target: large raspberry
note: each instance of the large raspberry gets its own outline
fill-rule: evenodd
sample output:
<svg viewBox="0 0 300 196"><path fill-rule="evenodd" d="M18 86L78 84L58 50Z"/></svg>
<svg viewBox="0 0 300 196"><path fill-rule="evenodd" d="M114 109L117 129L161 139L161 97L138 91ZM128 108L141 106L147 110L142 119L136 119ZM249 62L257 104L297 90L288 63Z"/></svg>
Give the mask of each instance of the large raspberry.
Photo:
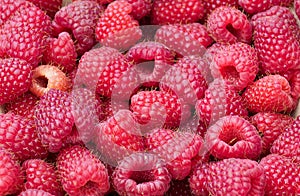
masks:
<svg viewBox="0 0 300 196"><path fill-rule="evenodd" d="M258 13L266 10L272 7L273 6L280 5L285 6L289 6L292 2L294 0L238 0L239 5L244 9L247 13L252 14Z"/></svg>

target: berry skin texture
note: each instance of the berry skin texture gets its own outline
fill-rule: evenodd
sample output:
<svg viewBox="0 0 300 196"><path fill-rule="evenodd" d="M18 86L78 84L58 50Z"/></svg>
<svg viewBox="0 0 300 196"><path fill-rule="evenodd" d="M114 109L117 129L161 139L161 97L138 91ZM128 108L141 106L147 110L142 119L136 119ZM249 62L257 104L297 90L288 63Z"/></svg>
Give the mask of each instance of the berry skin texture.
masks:
<svg viewBox="0 0 300 196"><path fill-rule="evenodd" d="M224 6L220 6L213 11L207 18L207 29L210 34L215 41L221 43L228 43L230 44L238 42L250 43L252 38L252 27L250 21L248 21L247 16L236 8L232 7Z"/></svg>
<svg viewBox="0 0 300 196"><path fill-rule="evenodd" d="M134 19L139 20L144 17L149 15L151 11L152 4L152 0L127 0L131 5L132 6L132 10L131 15L132 15Z"/></svg>
<svg viewBox="0 0 300 196"><path fill-rule="evenodd" d="M47 154L47 150L40 140L38 136L34 122L23 117L12 113L8 113L4 114L0 114L0 146L8 150L14 154L16 159L23 161L32 158L46 158Z"/></svg>
<svg viewBox="0 0 300 196"><path fill-rule="evenodd" d="M72 131L72 128L74 124L74 118L72 114L72 110L71 106L72 102L70 95L68 93L54 89L49 90L44 96L42 96L35 110L35 117L36 115L35 121L38 133L41 140L43 144L47 146L49 152L54 152L52 153L58 152L63 144L63 139L67 137Z"/></svg>
<svg viewBox="0 0 300 196"><path fill-rule="evenodd" d="M214 0L205 0L204 3L205 13L207 17L213 10L214 10L219 7L223 6L238 7L238 0L216 0L218 1Z"/></svg>
<svg viewBox="0 0 300 196"><path fill-rule="evenodd" d="M23 60L15 58L11 58L3 59L0 58L0 105L1 105L10 101L11 101L26 92L29 88L31 84L32 75L31 70L32 70L32 66L30 64Z"/></svg>
<svg viewBox="0 0 300 196"><path fill-rule="evenodd" d="M283 112L287 110L293 106L293 100L291 96L291 88L287 80L283 76L277 75L268 75L256 81L251 85L247 87L242 96L247 108L251 112L255 113L262 112Z"/></svg>
<svg viewBox="0 0 300 196"><path fill-rule="evenodd" d="M169 189L170 185L171 177L167 169L163 164L163 163L157 156L153 154L143 153L136 153L124 158L119 164L113 173L113 183L116 190L120 195L141 195L158 196L162 196Z"/></svg>
<svg viewBox="0 0 300 196"><path fill-rule="evenodd" d="M173 24L184 24L196 22L203 17L204 13L204 9L203 2L200 0L175 0L171 1L167 0L154 0L151 13L152 24L156 25Z"/></svg>
<svg viewBox="0 0 300 196"><path fill-rule="evenodd" d="M271 148L271 153L278 154L287 157L291 159L296 163L300 163L300 117L297 117L296 119L291 126L286 129L274 142Z"/></svg>
<svg viewBox="0 0 300 196"><path fill-rule="evenodd" d="M102 162L94 155L87 149L78 145L74 145L74 146L61 150L58 156L56 164L57 164L57 170L59 174L63 188L70 196L80 195L97 196L104 195L108 191L110 186L108 174L107 170Z"/></svg>
<svg viewBox="0 0 300 196"><path fill-rule="evenodd" d="M0 175L0 195L8 195L16 193L20 190L23 183L21 168L19 164L16 160L12 153L0 147L0 158L1 156L0 162L0 166L1 170Z"/></svg>
<svg viewBox="0 0 300 196"><path fill-rule="evenodd" d="M55 13L59 10L62 5L63 0L45 0L47 1L43 0L28 0L37 6L38 7L45 11L47 15L48 15L52 18L54 17Z"/></svg>
<svg viewBox="0 0 300 196"><path fill-rule="evenodd" d="M209 195L221 196L225 195L244 196L253 196L264 195L265 181L266 181L264 171L262 167L255 161L247 159L243 159L229 158L216 162L212 162L205 164L199 166L194 172L189 179L190 185L193 195Z"/></svg>
<svg viewBox="0 0 300 196"><path fill-rule="evenodd" d="M253 14L257 13L262 12L272 7L273 6L279 5L283 6L287 6L287 7L294 1L292 0L250 0L252 1L246 0L238 0L239 5L248 13L251 14Z"/></svg>
<svg viewBox="0 0 300 196"><path fill-rule="evenodd" d="M261 152L262 146L262 142L260 137L255 127L248 121L240 117L236 116L225 116L217 121L216 123L209 127L205 135L205 141L207 148L213 156L219 159L234 158L240 158L257 159Z"/></svg>
<svg viewBox="0 0 300 196"><path fill-rule="evenodd" d="M36 189L45 191L51 194L59 196L63 196L64 195L57 173L55 167L49 163L45 162L44 160L38 159L29 159L22 163L22 168L25 172L25 179L24 188L25 190L32 189Z"/></svg>
<svg viewBox="0 0 300 196"><path fill-rule="evenodd" d="M45 191L37 189L28 189L26 190L21 192L18 196L56 196L54 195L53 195Z"/></svg>
<svg viewBox="0 0 300 196"><path fill-rule="evenodd" d="M262 168L263 167L266 178L266 182L265 193L266 196L281 195L298 195L300 192L299 186L300 180L300 172L299 165L298 165L291 160L283 156L276 154L270 154L263 158L262 159L259 164Z"/></svg>

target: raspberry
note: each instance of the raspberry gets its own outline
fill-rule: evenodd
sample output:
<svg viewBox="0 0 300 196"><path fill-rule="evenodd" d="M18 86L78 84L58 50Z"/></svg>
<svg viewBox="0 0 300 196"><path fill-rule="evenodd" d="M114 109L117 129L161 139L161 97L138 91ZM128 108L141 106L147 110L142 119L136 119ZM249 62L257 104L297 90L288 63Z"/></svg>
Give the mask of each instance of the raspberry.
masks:
<svg viewBox="0 0 300 196"><path fill-rule="evenodd" d="M137 44L130 48L126 55L126 57L130 62L134 62L136 68L143 83L144 86L156 86L164 75L165 73L170 67L174 60L174 55L167 47L162 44L155 42L150 41L148 42L142 42Z"/></svg>
<svg viewBox="0 0 300 196"><path fill-rule="evenodd" d="M15 8L8 13L8 15L4 15L4 20L0 22L1 26L0 33L0 57L8 57L19 58L25 60L35 68L41 60L42 55L45 44L45 37L49 36L51 28L50 29L51 23L50 17L45 14L42 10L30 3L26 1L23 3L16 1L7 1L5 2L0 2L1 8L0 9L7 9L6 6L10 7ZM5 10L0 13L7 12Z"/></svg>
<svg viewBox="0 0 300 196"><path fill-rule="evenodd" d="M75 68L76 64L77 53L76 52L75 46L71 37L69 33L65 32L63 32L58 35L58 38L48 38L46 47L45 51L43 55L43 62L46 64L52 64L59 67L61 69L66 72L70 72Z"/></svg>
<svg viewBox="0 0 300 196"><path fill-rule="evenodd" d="M249 45L244 43L237 43L230 45L222 46L222 49L216 51L212 54L212 61L210 64L211 71L214 78L223 78L228 85L232 86L232 88L238 91L242 90L246 87L253 82L258 72L259 67L259 63L257 55L255 49Z"/></svg>
<svg viewBox="0 0 300 196"><path fill-rule="evenodd" d="M55 196L45 191L36 189L28 189L26 190L21 192L18 196Z"/></svg>
<svg viewBox="0 0 300 196"><path fill-rule="evenodd" d="M31 83L32 74L31 72L32 68L30 64L23 60L15 58L11 58L3 59L0 58L0 84L1 82L0 91L0 105L1 105L10 101L16 98L27 91L30 87Z"/></svg>
<svg viewBox="0 0 300 196"><path fill-rule="evenodd" d="M279 5L284 6L289 6L292 2L292 0L263 0L265 1L259 0L250 0L252 1L246 0L238 0L239 5L248 13L250 14L254 14L257 13L262 12L272 7L273 6Z"/></svg>
<svg viewBox="0 0 300 196"><path fill-rule="evenodd" d="M175 24L177 23L184 24L196 22L203 17L204 13L204 9L203 2L199 0L175 0L171 1L167 0L154 0L152 7L151 17L151 21L153 25Z"/></svg>
<svg viewBox="0 0 300 196"><path fill-rule="evenodd" d="M47 1L43 0L28 0L46 12L46 14L50 16L52 18L54 17L55 13L59 10L62 5L63 0L45 0Z"/></svg>
<svg viewBox="0 0 300 196"><path fill-rule="evenodd" d="M212 12L207 19L207 29L208 31L216 42L226 43L230 43L230 44L238 42L250 43L252 38L252 27L245 14L238 10L237 8L225 6L221 6L212 11Z"/></svg>
<svg viewBox="0 0 300 196"><path fill-rule="evenodd" d="M291 161L291 160L280 155L275 154L271 154L261 159L259 164L264 170L266 178L266 182L265 193L266 196L277 195L297 195L299 194L300 172L299 166Z"/></svg>
<svg viewBox="0 0 300 196"><path fill-rule="evenodd" d="M211 14L212 11L219 7L223 6L238 7L238 0L217 0L219 1L213 0L205 0L204 3L205 13L207 16Z"/></svg>
<svg viewBox="0 0 300 196"><path fill-rule="evenodd" d="M297 117L290 127L287 128L274 142L271 148L271 153L278 154L291 158L296 163L300 163L300 117Z"/></svg>
<svg viewBox="0 0 300 196"><path fill-rule="evenodd" d="M284 132L285 128L289 127L293 122L295 120L290 116L278 113L266 112L261 112L256 114L250 118L250 122L256 127L262 139L262 153L263 155L268 154L271 147L273 143L278 137L280 134Z"/></svg>
<svg viewBox="0 0 300 196"><path fill-rule="evenodd" d="M194 172L191 176L190 181L190 185L193 195L209 195L207 194L216 195L264 195L265 181L266 181L264 171L262 167L256 162L248 159L242 159L231 158L216 162L212 162L199 166Z"/></svg>
<svg viewBox="0 0 300 196"><path fill-rule="evenodd" d="M22 161L26 160L30 158L45 158L47 155L47 150L41 142L39 138L33 121L29 120L24 117L10 113L0 114L0 142L0 146L14 153L15 157L19 160Z"/></svg>
<svg viewBox="0 0 300 196"><path fill-rule="evenodd" d="M155 38L156 41L162 43L174 51L181 56L200 55L204 53L206 48L212 44L214 40L210 36L205 26L199 23L192 23L188 24L181 24L165 25L161 27L156 31Z"/></svg>
<svg viewBox="0 0 300 196"><path fill-rule="evenodd" d="M248 86L243 94L243 99L245 102L246 106L249 111L254 113L263 112L283 112L287 110L293 106L293 100L291 96L291 88L287 80L283 76L277 75L268 75L254 82L254 84Z"/></svg>
<svg viewBox="0 0 300 196"><path fill-rule="evenodd" d="M43 96L46 93L51 89L55 89L63 91L67 91L71 88L71 83L70 79L66 76L66 74L61 71L58 67L50 65L41 65L39 66L33 70L32 83L30 89L30 91L34 94L39 97Z"/></svg>
<svg viewBox="0 0 300 196"><path fill-rule="evenodd" d="M255 127L248 121L240 117L236 116L225 116L220 119L208 129L205 135L205 141L208 149L213 156L219 159L234 158L243 158L254 159L258 158L261 152L262 146L262 142L260 137Z"/></svg>
<svg viewBox="0 0 300 196"><path fill-rule="evenodd" d="M134 20L129 14L133 11L132 5L128 1L124 0L118 0L110 3L101 16L97 23L96 30L96 38L102 45L112 47L118 49L127 49L134 44L141 38L142 34L138 21Z"/></svg>
<svg viewBox="0 0 300 196"><path fill-rule="evenodd" d="M300 60L300 45L296 38L294 34L293 26L288 23L287 20L280 17L274 16L270 16L266 17L262 17L257 20L257 25L254 26L254 46L257 52L260 63L261 63L260 68L262 73L273 74L284 73L292 69L299 68Z"/></svg>
<svg viewBox="0 0 300 196"><path fill-rule="evenodd" d="M63 195L63 192L55 167L49 163L45 162L44 160L36 159L30 159L23 162L22 167L25 173L25 181L24 186L25 190L30 189L37 189L42 190L54 195Z"/></svg>
<svg viewBox="0 0 300 196"><path fill-rule="evenodd" d="M199 135L188 132L174 132L168 129L156 129L147 134L145 140L145 147L149 153L152 153L157 155L165 161L167 165L166 166L172 176L172 178L178 180L182 180L187 177L190 173L192 164L192 158L196 157L202 146L203 142L202 138Z"/></svg>
<svg viewBox="0 0 300 196"><path fill-rule="evenodd" d="M1 170L0 175L0 194L3 195L8 195L16 193L21 190L21 186L23 183L23 177L21 172L21 168L19 164L15 159L12 153L11 153L4 149L0 147L0 158L1 156L0 162L0 166Z"/></svg>
<svg viewBox="0 0 300 196"><path fill-rule="evenodd" d="M43 144L47 146L48 150L51 152L57 152L61 149L63 139L68 136L71 132L74 124L74 119L72 113L72 107L71 109L72 104L70 95L68 93L54 89L49 90L44 96L42 96L36 108L35 115L35 120L38 133L41 140Z"/></svg>
<svg viewBox="0 0 300 196"><path fill-rule="evenodd" d="M107 170L102 162L86 148L76 145L71 147L61 150L57 159L57 170L61 178L61 182L64 190L70 195L102 195L109 190L109 179L108 175Z"/></svg>
<svg viewBox="0 0 300 196"><path fill-rule="evenodd" d="M127 156L135 152L144 151L144 144L142 134L138 125L133 116L131 112L127 110L120 110L106 121L103 123L99 124L99 127L97 131L96 140L97 148L100 152L103 158L109 163L114 166L119 161L123 159L123 157Z"/></svg>
<svg viewBox="0 0 300 196"><path fill-rule="evenodd" d="M137 20L139 20L144 17L149 15L151 11L152 4L152 0L127 0L131 5L132 6L132 10L131 15Z"/></svg>
<svg viewBox="0 0 300 196"><path fill-rule="evenodd" d="M116 169L113 173L113 183L116 190L120 195L151 195L149 196L163 195L169 189L171 178L169 173L167 169L162 162L156 155L144 153L137 153L124 158L118 165Z"/></svg>
<svg viewBox="0 0 300 196"><path fill-rule="evenodd" d="M54 34L58 35L60 33L64 31L71 31L73 36L75 40L75 46L78 56L81 56L85 52L91 49L96 43L95 37L94 36L96 24L100 14L104 9L101 5L94 1L76 1L60 9L55 15L52 25L54 29Z"/></svg>

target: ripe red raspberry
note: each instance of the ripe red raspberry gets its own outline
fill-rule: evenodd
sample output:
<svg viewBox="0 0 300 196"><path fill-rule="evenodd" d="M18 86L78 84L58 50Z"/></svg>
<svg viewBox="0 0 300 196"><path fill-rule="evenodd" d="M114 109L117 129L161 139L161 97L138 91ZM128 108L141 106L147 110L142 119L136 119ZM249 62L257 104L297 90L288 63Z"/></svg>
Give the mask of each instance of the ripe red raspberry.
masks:
<svg viewBox="0 0 300 196"><path fill-rule="evenodd" d="M300 163L300 115L292 124L292 125L285 130L274 142L271 148L271 153L283 155L283 156L291 158L295 163Z"/></svg>
<svg viewBox="0 0 300 196"><path fill-rule="evenodd" d="M19 164L12 153L0 147L0 158L1 156L0 162L0 166L1 170L0 175L0 194L3 195L8 195L16 193L21 190L23 182L23 178L21 168Z"/></svg>
<svg viewBox="0 0 300 196"><path fill-rule="evenodd" d="M204 53L206 48L212 44L214 40L210 36L205 26L199 23L192 23L188 24L181 24L165 25L161 27L156 31L155 38L156 41L162 43L175 52L181 56L200 55Z"/></svg>
<svg viewBox="0 0 300 196"><path fill-rule="evenodd" d="M262 168L263 167L266 178L266 182L265 193L266 196L277 195L298 195L300 192L299 186L300 180L300 170L298 165L296 164L291 160L283 156L276 154L271 154L261 159L259 164Z"/></svg>
<svg viewBox="0 0 300 196"><path fill-rule="evenodd" d="M111 3L108 6L97 22L96 30L96 37L100 44L118 49L127 49L133 45L141 38L142 34L138 21L134 20L130 14L133 9L132 5L126 0L119 0Z"/></svg>
<svg viewBox="0 0 300 196"><path fill-rule="evenodd" d="M247 108L251 112L255 113L262 112L283 112L287 110L293 106L293 100L291 96L291 88L287 80L283 76L277 75L269 75L263 77L256 81L251 85L247 87L242 96Z"/></svg>
<svg viewBox="0 0 300 196"><path fill-rule="evenodd" d="M50 29L51 23L50 17L45 14L41 9L35 6L31 3L26 1L22 2L16 1L1 0L0 5L0 12L2 13L7 12L7 7L13 7L8 9L7 16L5 13L3 19L0 23L1 27L0 32L0 57L8 57L19 58L25 60L35 68L41 60L45 44L45 38L50 35L51 27Z"/></svg>
<svg viewBox="0 0 300 196"><path fill-rule="evenodd" d="M121 160L125 157L135 152L144 151L144 140L138 124L133 117L132 113L128 110L120 110L106 121L100 124L97 131L96 140L97 148L101 154L104 160L114 166L115 166L117 162Z"/></svg>
<svg viewBox="0 0 300 196"><path fill-rule="evenodd" d="M42 190L54 195L60 196L64 195L63 192L55 167L51 164L44 161L45 160L37 159L30 159L23 162L22 167L23 170L25 174L25 179L24 188L25 190L30 189L37 189Z"/></svg>
<svg viewBox="0 0 300 196"><path fill-rule="evenodd" d="M219 7L223 6L238 7L238 0L216 0L218 1L214 0L205 0L204 3L205 12L206 16L210 15L212 11Z"/></svg>
<svg viewBox="0 0 300 196"><path fill-rule="evenodd" d="M147 127L148 131L152 128L162 127L163 126L167 127L172 128L178 127L181 123L185 122L191 115L191 113L189 110L189 106L183 103L177 96L167 92L161 91L141 91L131 97L131 103L130 108L132 112L138 123Z"/></svg>
<svg viewBox="0 0 300 196"><path fill-rule="evenodd" d="M208 88L208 83L209 79L207 75L209 74L208 66L207 62L202 58L195 56L188 56L181 59L169 69L162 79L160 83L160 89L163 91L170 92L182 99L186 103L191 104L195 104L196 101L204 97L205 90Z"/></svg>
<svg viewBox="0 0 300 196"><path fill-rule="evenodd" d="M132 10L131 15L132 15L134 19L139 20L144 17L149 15L151 11L152 4L152 0L125 0L132 5Z"/></svg>
<svg viewBox="0 0 300 196"><path fill-rule="evenodd" d="M74 123L74 119L72 113L72 109L71 107L72 101L69 93L54 89L49 90L44 96L42 96L36 108L35 115L35 120L38 133L41 140L43 144L47 146L48 150L51 152L58 152L62 145L63 139L67 137L71 133Z"/></svg>
<svg viewBox="0 0 300 196"><path fill-rule="evenodd" d="M294 0L294 6L296 14L298 17L299 19L300 17L300 1L298 0Z"/></svg>
<svg viewBox="0 0 300 196"><path fill-rule="evenodd" d="M250 14L254 14L257 13L262 12L272 7L273 6L279 5L283 6L287 6L287 7L291 4L293 0L250 0L252 1L246 0L238 0L239 5L248 13Z"/></svg>
<svg viewBox="0 0 300 196"><path fill-rule="evenodd" d="M294 31L294 27L289 24L286 19L276 16L270 16L257 19L257 23L254 27L254 37L253 35L254 42L254 46L257 52L260 63L260 72L270 74L279 73L281 74L286 72L291 69L299 68L300 62L300 45L295 35Z"/></svg>
<svg viewBox="0 0 300 196"><path fill-rule="evenodd" d="M226 43L230 43L230 44L238 42L250 43L252 38L252 27L245 14L240 11L236 8L227 6L221 6L212 11L212 13L208 16L207 23L207 29L208 31L216 42Z"/></svg>
<svg viewBox="0 0 300 196"><path fill-rule="evenodd" d="M155 154L165 161L167 168L172 176L172 178L178 180L182 180L187 177L190 173L192 166L192 159L198 155L198 153L202 147L203 141L202 137L196 134L188 132L174 132L168 129L156 129L147 134L145 140L145 147L149 153Z"/></svg>
<svg viewBox="0 0 300 196"><path fill-rule="evenodd" d="M58 156L56 164L57 164L57 170L59 174L63 188L69 195L104 195L108 191L110 186L109 181L107 170L102 162L93 154L87 149L78 145L77 145L61 150Z"/></svg>
<svg viewBox="0 0 300 196"><path fill-rule="evenodd" d="M118 165L112 175L114 187L120 195L147 195L152 196L163 195L169 189L170 185L171 177L167 169L163 164L163 163L156 155L145 153L137 153L124 158Z"/></svg>
<svg viewBox="0 0 300 196"><path fill-rule="evenodd" d="M1 82L0 91L0 105L1 105L10 101L11 101L26 92L30 88L32 76L32 67L30 64L23 60L15 58L11 58L3 59L0 58L0 84Z"/></svg>
<svg viewBox="0 0 300 196"><path fill-rule="evenodd" d="M96 24L100 14L104 9L101 5L94 1L75 1L60 9L55 15L52 25L54 29L54 34L57 35L63 31L67 31L67 32L71 31L73 36L75 40L75 45L78 56L81 56L85 52L92 48L96 43L95 36L94 38Z"/></svg>
<svg viewBox="0 0 300 196"><path fill-rule="evenodd" d="M58 38L49 38L48 37L45 51L43 55L43 60L44 64L52 64L59 67L62 70L66 72L70 72L75 68L77 55L74 43L69 33L65 32L63 32L58 35Z"/></svg>
<svg viewBox="0 0 300 196"><path fill-rule="evenodd" d="M175 0L171 1L167 0L154 0L152 7L151 17L151 21L153 25L175 24L177 23L184 24L196 22L203 17L204 13L204 6L202 1L200 0Z"/></svg>
<svg viewBox="0 0 300 196"><path fill-rule="evenodd" d="M52 18L54 17L55 13L59 10L62 5L63 0L45 0L47 1L43 0L27 0L31 2L46 12L46 14L50 16Z"/></svg>
<svg viewBox="0 0 300 196"><path fill-rule="evenodd" d="M244 43L236 43L231 45L222 46L222 49L218 50L211 54L212 55L210 65L211 71L214 78L223 78L224 81L234 89L238 91L242 91L246 87L253 82L258 72L259 68L259 63L257 55L255 49L249 45Z"/></svg>
<svg viewBox="0 0 300 196"><path fill-rule="evenodd" d="M161 79L165 74L168 69L170 68L174 61L175 55L165 45L155 42L150 41L146 42L142 42L137 44L130 48L126 54L126 58L131 62L133 62L144 86L157 86Z"/></svg>
<svg viewBox="0 0 300 196"><path fill-rule="evenodd" d="M0 146L12 152L18 160L22 161L26 160L30 158L45 158L47 155L47 150L38 137L38 132L37 134L36 128L33 121L29 120L24 117L10 113L0 114L0 120L1 124L0 129Z"/></svg>
<svg viewBox="0 0 300 196"><path fill-rule="evenodd" d="M286 128L287 128L292 124L294 120L291 116L278 113L266 112L261 112L256 114L250 118L250 122L256 127L262 139L262 154L264 155L269 154L269 151L273 143L278 137L280 134L284 132Z"/></svg>
<svg viewBox="0 0 300 196"><path fill-rule="evenodd" d="M236 116L227 116L223 117L210 127L208 129L205 135L205 141L208 149L213 156L219 159L234 158L240 158L257 159L261 153L262 147L262 141L255 127L248 121L240 117Z"/></svg>
<svg viewBox="0 0 300 196"><path fill-rule="evenodd" d="M194 172L191 176L189 180L193 195L209 195L207 194L216 195L250 195L248 196L264 195L265 183L266 180L263 168L255 161L247 159L243 159L229 158L231 159L226 159L216 162L212 162L205 164L199 166Z"/></svg>
<svg viewBox="0 0 300 196"><path fill-rule="evenodd" d="M45 191L37 189L28 189L26 190L21 192L18 196L55 196Z"/></svg>

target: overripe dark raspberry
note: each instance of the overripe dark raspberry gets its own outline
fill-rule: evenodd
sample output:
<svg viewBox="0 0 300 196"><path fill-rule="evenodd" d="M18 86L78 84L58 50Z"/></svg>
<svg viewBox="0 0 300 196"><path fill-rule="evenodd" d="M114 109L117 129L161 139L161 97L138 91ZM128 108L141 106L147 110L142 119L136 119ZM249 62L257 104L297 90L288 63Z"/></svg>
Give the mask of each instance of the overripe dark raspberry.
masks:
<svg viewBox="0 0 300 196"><path fill-rule="evenodd" d="M28 0L46 12L46 14L50 16L52 18L54 17L55 13L59 10L62 5L63 0Z"/></svg>
<svg viewBox="0 0 300 196"><path fill-rule="evenodd" d="M216 42L225 43L230 43L230 44L238 42L250 43L252 38L252 27L245 14L240 11L236 8L227 6L221 6L212 11L212 13L208 16L207 23L207 29L208 31Z"/></svg>
<svg viewBox="0 0 300 196"><path fill-rule="evenodd" d="M47 154L47 150L38 137L38 134L35 125L33 121L21 116L11 113L4 114L0 114L0 146L12 152L19 161L23 161L32 158L46 158Z"/></svg>
<svg viewBox="0 0 300 196"><path fill-rule="evenodd" d="M255 127L248 121L240 117L236 116L225 116L220 119L208 129L205 135L205 141L207 148L213 156L219 159L234 158L240 158L257 159L261 153L262 147L262 141Z"/></svg>
<svg viewBox="0 0 300 196"><path fill-rule="evenodd" d="M57 170L59 174L63 188L69 195L95 195L93 196L104 195L109 189L109 179L108 175L107 170L102 162L86 148L76 145L71 147L61 150L57 159Z"/></svg>
<svg viewBox="0 0 300 196"><path fill-rule="evenodd" d="M26 92L30 88L32 76L32 67L30 64L23 60L16 58L11 58L1 59L0 57L0 84L1 82L0 89L0 105L1 105L10 101L11 101Z"/></svg>
<svg viewBox="0 0 300 196"><path fill-rule="evenodd" d="M78 56L81 56L85 52L89 50L96 44L95 35L95 29L97 21L101 13L105 9L101 5L94 1L75 1L60 9L55 15L52 25L54 29L54 34L57 35L64 31L71 32L75 40L75 45Z"/></svg>
<svg viewBox="0 0 300 196"><path fill-rule="evenodd" d="M199 23L192 23L188 24L183 24L163 25L156 31L155 38L156 41L162 43L175 52L180 55L185 56L196 55L200 55L204 53L206 48L212 44L214 40L210 36L205 26Z"/></svg>
<svg viewBox="0 0 300 196"><path fill-rule="evenodd" d="M59 178L56 171L55 167L49 163L45 162L44 160L38 159L29 159L22 163L22 168L25 173L25 179L24 188L25 190L30 189L37 189L42 190L54 195L60 196L64 195L60 182Z"/></svg>
<svg viewBox="0 0 300 196"><path fill-rule="evenodd" d="M72 101L69 93L54 89L52 89L42 96L36 108L35 113L35 121L38 133L41 140L43 144L47 146L48 150L51 152L58 152L62 145L63 139L67 137L71 132L74 125L74 118L72 114Z"/></svg>
<svg viewBox="0 0 300 196"><path fill-rule="evenodd" d="M37 189L28 189L26 190L21 192L18 196L55 196L45 191Z"/></svg>
<svg viewBox="0 0 300 196"><path fill-rule="evenodd" d="M300 178L300 170L298 165L296 164L291 160L283 156L276 154L270 154L263 158L262 159L259 164L262 168L263 167L266 178L266 182L265 193L266 196L277 195L298 195L300 190L299 188Z"/></svg>
<svg viewBox="0 0 300 196"><path fill-rule="evenodd" d="M194 172L189 180L193 195L234 195L247 195L251 196L260 195L264 195L264 191L266 182L263 166L262 168L256 161L254 161L247 159L242 159L231 158L216 162L212 162L205 164L199 166Z"/></svg>
<svg viewBox="0 0 300 196"><path fill-rule="evenodd" d="M179 23L181 24L185 24L195 22L202 18L204 14L204 9L203 2L200 0L175 0L171 1L167 0L154 0L153 2L151 14L151 20L152 24L156 25L173 24Z"/></svg>
<svg viewBox="0 0 300 196"><path fill-rule="evenodd" d="M248 13L250 14L254 14L257 13L262 12L272 7L273 6L279 5L284 6L289 6L292 2L292 0L250 0L252 1L246 0L238 0L239 5Z"/></svg>
<svg viewBox="0 0 300 196"><path fill-rule="evenodd" d="M163 163L156 155L145 153L136 153L124 158L118 165L116 169L113 173L113 183L116 190L119 194L124 195L143 195L156 196L163 195L169 189L170 185L171 177L167 169L163 164Z"/></svg>

